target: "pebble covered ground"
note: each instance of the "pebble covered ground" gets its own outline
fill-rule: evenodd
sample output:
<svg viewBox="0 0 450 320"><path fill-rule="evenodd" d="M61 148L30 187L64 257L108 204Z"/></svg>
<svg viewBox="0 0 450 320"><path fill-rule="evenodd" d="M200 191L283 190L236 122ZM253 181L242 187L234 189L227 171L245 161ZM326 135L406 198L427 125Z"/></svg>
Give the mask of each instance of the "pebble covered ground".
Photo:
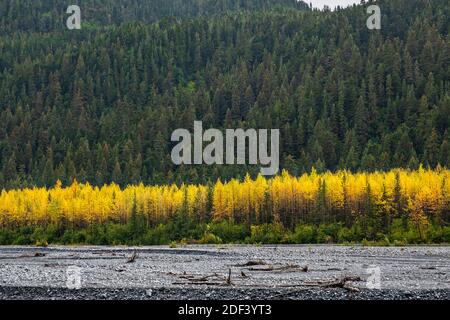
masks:
<svg viewBox="0 0 450 320"><path fill-rule="evenodd" d="M160 247L140 247L136 248L114 247L0 247L0 299L230 299L429 299L450 300L450 247L399 247L325 246L249 246L227 245L223 246L189 246L176 248Z"/></svg>

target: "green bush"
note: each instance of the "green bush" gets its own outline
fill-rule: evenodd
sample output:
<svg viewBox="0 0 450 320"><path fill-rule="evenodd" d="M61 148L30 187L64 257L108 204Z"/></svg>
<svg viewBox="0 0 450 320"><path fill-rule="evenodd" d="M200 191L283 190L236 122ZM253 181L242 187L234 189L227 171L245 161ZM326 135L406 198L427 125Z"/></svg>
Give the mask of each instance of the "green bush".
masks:
<svg viewBox="0 0 450 320"><path fill-rule="evenodd" d="M94 225L90 227L89 226L86 236L86 242L93 245L109 245L108 240L106 232L106 227L103 225Z"/></svg>
<svg viewBox="0 0 450 320"><path fill-rule="evenodd" d="M203 236L199 241L199 244L222 244L222 239L211 233L206 232Z"/></svg>
<svg viewBox="0 0 450 320"><path fill-rule="evenodd" d="M35 228L33 233L32 233L30 237L32 242L36 244L37 245L41 243L48 243L48 238L46 230L42 227L38 227L36 228Z"/></svg>
<svg viewBox="0 0 450 320"><path fill-rule="evenodd" d="M333 223L335 224L321 224L317 229L317 243L336 243L338 240L338 235L339 231L342 227L342 225L337 223Z"/></svg>
<svg viewBox="0 0 450 320"><path fill-rule="evenodd" d="M406 240L401 241L399 240L394 240L393 245L396 246L406 246L407 244Z"/></svg>
<svg viewBox="0 0 450 320"><path fill-rule="evenodd" d="M19 235L13 242L12 244L15 245L32 245L33 243L29 236L25 235Z"/></svg>
<svg viewBox="0 0 450 320"><path fill-rule="evenodd" d="M350 229L346 227L342 227L338 232L338 236L337 234L339 244L340 243L350 243L355 241L355 236L351 229Z"/></svg>
<svg viewBox="0 0 450 320"><path fill-rule="evenodd" d="M39 240L35 242L35 246L40 247L46 247L48 246L48 242L45 240Z"/></svg>
<svg viewBox="0 0 450 320"><path fill-rule="evenodd" d="M87 230L80 230L75 232L74 231L72 244L85 244L89 243L87 241L88 237L87 234Z"/></svg>
<svg viewBox="0 0 450 320"><path fill-rule="evenodd" d="M405 237L408 243L411 244L419 244L426 243L426 237L424 236L426 232L424 230L422 237L417 228L413 223L409 221L408 224L408 228L405 234Z"/></svg>
<svg viewBox="0 0 450 320"><path fill-rule="evenodd" d="M407 243L406 237L406 233L403 226L403 223L402 219L394 219L391 224L389 232L391 240L395 242L403 243Z"/></svg>
<svg viewBox="0 0 450 320"><path fill-rule="evenodd" d="M68 229L70 230L65 230L65 231L60 241L61 243L66 245L71 244L76 244L76 242L77 241L74 241L76 231L72 230ZM82 243L77 243L77 244L81 244Z"/></svg>
<svg viewBox="0 0 450 320"><path fill-rule="evenodd" d="M426 236L428 240L429 243L450 243L450 227L444 227L438 226L431 224L430 223L427 229Z"/></svg>
<svg viewBox="0 0 450 320"><path fill-rule="evenodd" d="M293 231L287 230L280 224L275 223L249 226L243 223L236 224L229 221L213 222L209 224L199 224L180 214L171 221L148 229L144 221L136 220L137 222L124 225L112 222L75 229L64 229L63 225L58 225L12 228L4 228L0 230L0 245L43 245L59 243L67 244L120 245L166 245L172 243L183 243L215 244L234 243L269 244L288 243L309 244L318 243L339 243L343 244L360 243L367 245L398 245L428 243L450 243L450 226L439 226L437 221L431 221L419 231L416 225L410 221L405 225L405 220L398 218L393 220L388 228L374 233L376 229L364 224L357 218L352 226L345 226L341 223L322 224L317 226L312 224L298 224Z"/></svg>
<svg viewBox="0 0 450 320"><path fill-rule="evenodd" d="M4 230L0 230L0 245L11 245L14 241L14 236L13 232L7 229L2 229Z"/></svg>
<svg viewBox="0 0 450 320"><path fill-rule="evenodd" d="M146 234L144 235L142 240L142 244L147 245L158 245L169 244L171 240L170 240L166 225L159 224L156 228L147 230Z"/></svg>
<svg viewBox="0 0 450 320"><path fill-rule="evenodd" d="M309 244L316 243L317 241L316 237L317 233L315 227L311 225L298 225L295 229L294 233L291 237L292 242L298 244Z"/></svg>
<svg viewBox="0 0 450 320"><path fill-rule="evenodd" d="M284 238L285 231L282 225L274 223L276 224L265 224L257 226L251 226L251 236L247 240L247 242L252 243L272 244L276 244L281 243Z"/></svg>
<svg viewBox="0 0 450 320"><path fill-rule="evenodd" d="M450 243L450 226L446 226L448 227L443 227L442 230L442 242L445 243Z"/></svg>
<svg viewBox="0 0 450 320"><path fill-rule="evenodd" d="M125 225L115 224L110 224L107 226L106 233L107 243L112 245L116 245L133 244L133 236L131 228L129 224Z"/></svg>
<svg viewBox="0 0 450 320"><path fill-rule="evenodd" d="M244 224L234 224L227 221L223 221L216 223L211 223L208 230L213 234L220 238L224 243L236 243L243 242L250 235L249 228Z"/></svg>

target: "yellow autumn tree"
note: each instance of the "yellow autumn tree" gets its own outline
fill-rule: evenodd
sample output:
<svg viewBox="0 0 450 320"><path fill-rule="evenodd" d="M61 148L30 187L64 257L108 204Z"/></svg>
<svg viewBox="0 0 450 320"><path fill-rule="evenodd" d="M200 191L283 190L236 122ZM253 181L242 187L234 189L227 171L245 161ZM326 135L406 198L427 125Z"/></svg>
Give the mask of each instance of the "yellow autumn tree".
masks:
<svg viewBox="0 0 450 320"><path fill-rule="evenodd" d="M329 172L318 174L315 170L296 178L285 171L279 176L269 179L259 176L253 179L248 174L243 181L234 179L224 182L218 180L213 186L195 185L182 185L146 186L142 184L121 189L118 185L113 184L96 187L88 183L81 184L76 181L64 188L59 180L53 188L28 188L20 190L0 190L0 227L35 226L44 226L51 224L70 226L74 228L109 222L127 224L135 208L137 214L145 218L148 227L170 221L185 204L189 219L201 223L206 223L211 220L253 223L279 222L288 227L293 227L300 222L352 221L359 216L366 216L368 198L376 217L385 227L398 215L399 207L418 228L418 232L423 232L427 220L441 222L442 218L448 216L450 209L450 172L446 169L431 170L421 167L415 171L398 169L389 172L353 173L347 171ZM327 216L323 216L321 205L326 208Z"/></svg>

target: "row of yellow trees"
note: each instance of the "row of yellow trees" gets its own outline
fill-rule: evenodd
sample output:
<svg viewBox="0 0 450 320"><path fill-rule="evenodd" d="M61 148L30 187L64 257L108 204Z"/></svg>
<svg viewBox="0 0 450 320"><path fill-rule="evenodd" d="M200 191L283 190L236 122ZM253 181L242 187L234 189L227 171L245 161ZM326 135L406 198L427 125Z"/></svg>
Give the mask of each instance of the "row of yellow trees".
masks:
<svg viewBox="0 0 450 320"><path fill-rule="evenodd" d="M359 217L378 217L381 223L389 223L391 218L404 216L415 222L420 223L431 218L441 221L450 212L450 171L446 169L428 170L421 168L417 171L395 170L389 172L359 173L354 174L347 171L332 173L318 174L314 171L299 177L294 177L285 172L280 176L270 179L259 176L254 180L247 176L244 181L232 180L226 183L219 181L213 186L198 185L132 186L122 189L114 184L97 187L87 184L80 184L75 181L71 186L63 187L59 181L52 189L38 188L18 190L2 191L0 197L0 226L46 225L64 222L73 226L83 226L111 221L127 224L133 216L145 217L146 223L150 226L166 222L181 213L200 223L216 220L253 223L280 222L287 227L294 226L300 221L311 222L351 221Z"/></svg>

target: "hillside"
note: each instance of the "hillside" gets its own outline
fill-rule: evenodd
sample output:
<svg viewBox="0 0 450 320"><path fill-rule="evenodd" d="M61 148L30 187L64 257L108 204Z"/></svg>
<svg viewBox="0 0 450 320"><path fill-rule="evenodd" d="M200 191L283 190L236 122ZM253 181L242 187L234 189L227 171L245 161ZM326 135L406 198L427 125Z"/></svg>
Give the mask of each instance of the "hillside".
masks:
<svg viewBox="0 0 450 320"><path fill-rule="evenodd" d="M254 11L269 10L277 8L308 9L308 7L304 2L295 0L176 0L84 0L70 2L71 5L79 5L81 10L83 23L89 26L100 26L119 25L133 22L152 23L165 18L192 18L239 11ZM6 0L0 3L0 34L8 34L21 31L32 32L51 32L60 31L65 26L66 10L69 4L63 0Z"/></svg>
<svg viewBox="0 0 450 320"><path fill-rule="evenodd" d="M59 1L34 1L30 10L22 10L22 1L3 1L0 5L1 19L0 58L0 186L7 189L34 185L51 187L58 178L67 186L75 179L97 185L114 182L122 186L142 182L146 184L181 182L207 183L218 179L243 178L248 171L254 178L260 168L241 166L205 166L175 167L170 160L170 135L175 128L191 128L195 120L203 120L204 127L227 128L281 128L281 166L295 176L308 171L314 166L318 171L344 169L355 171L387 170L399 167L417 169L422 162L426 167L450 166L450 121L449 70L450 54L448 1L391 0L379 1L383 15L383 27L379 32L366 29L367 14L363 5L333 12L300 11L292 1L229 1L223 8L214 1L195 1L196 5L177 0L160 7L158 1L147 1L143 8L136 0L129 6L122 5L124 1L87 1L86 7L101 9L87 12L87 27L76 31L56 28ZM230 10L245 2L250 10L237 12ZM102 10L112 12L112 24L106 23ZM159 20L168 13L196 19L175 18ZM161 10L149 14L155 7ZM187 12L180 3L190 8Z"/></svg>

